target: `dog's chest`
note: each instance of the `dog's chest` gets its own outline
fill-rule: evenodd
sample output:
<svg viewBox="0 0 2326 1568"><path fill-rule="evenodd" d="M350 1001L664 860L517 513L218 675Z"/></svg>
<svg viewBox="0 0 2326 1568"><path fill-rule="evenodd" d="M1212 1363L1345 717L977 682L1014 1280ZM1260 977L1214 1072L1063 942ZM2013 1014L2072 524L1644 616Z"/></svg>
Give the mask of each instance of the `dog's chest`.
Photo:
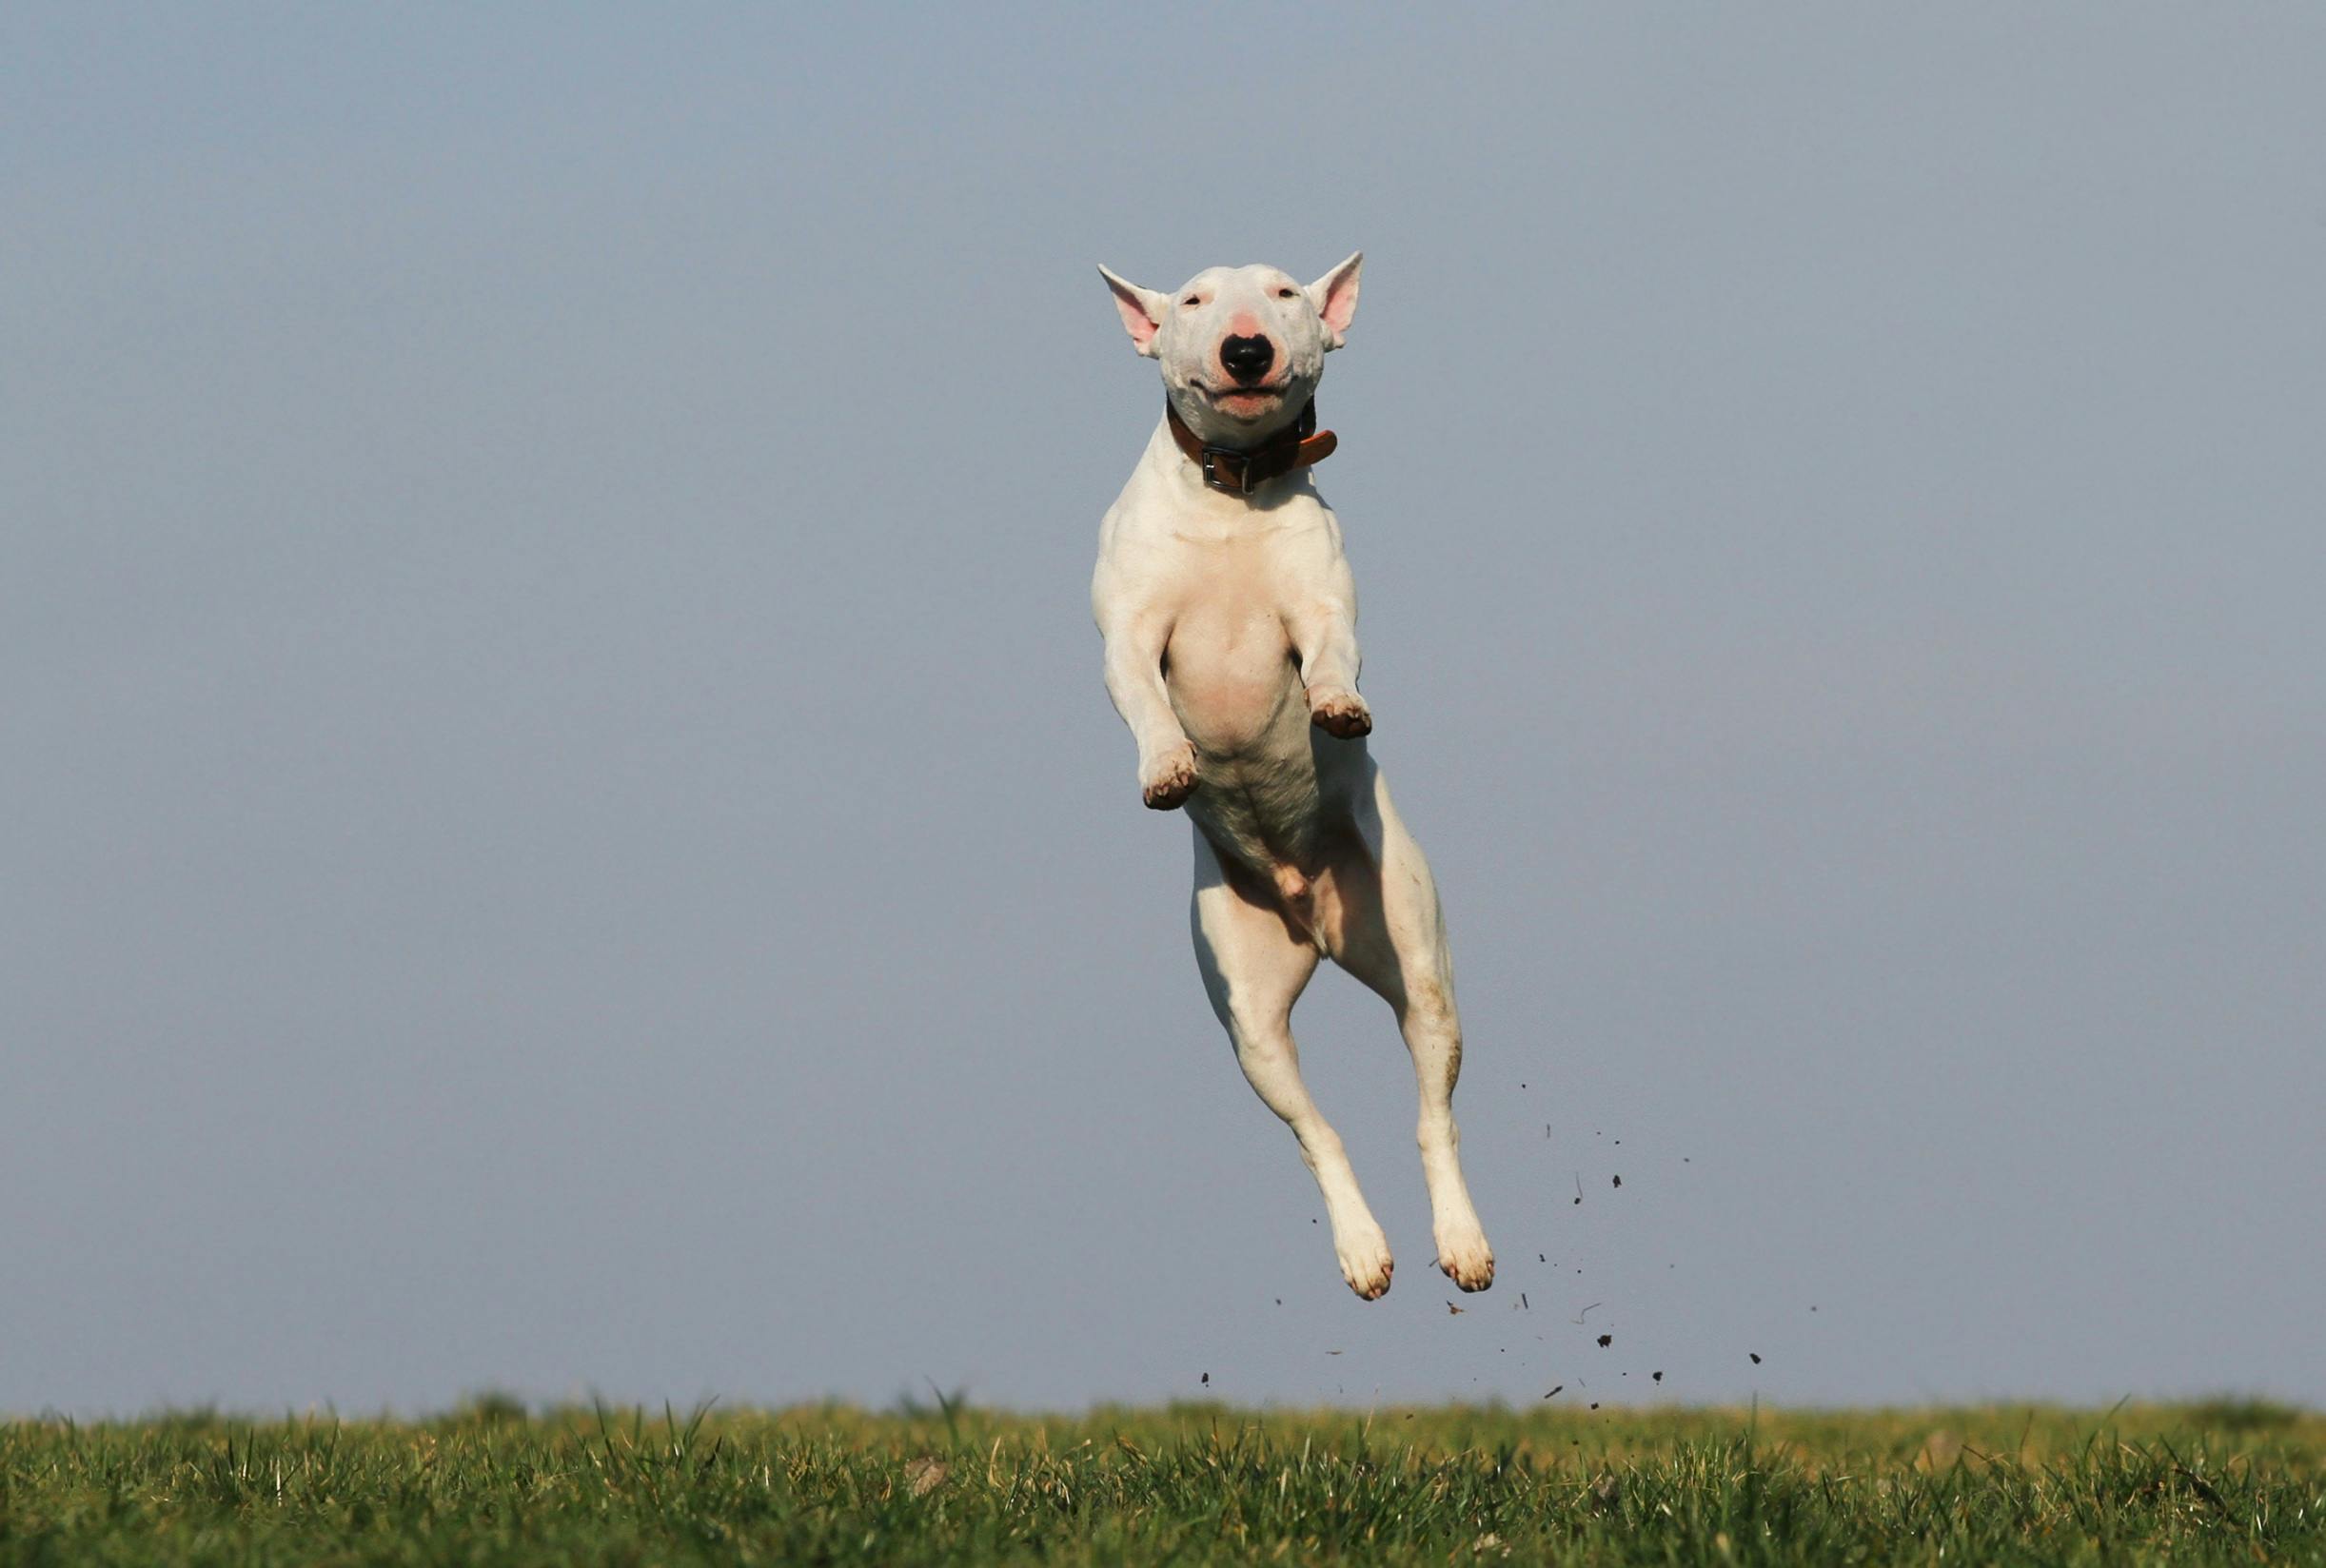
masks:
<svg viewBox="0 0 2326 1568"><path fill-rule="evenodd" d="M1175 604L1166 659L1166 677L1174 708L1198 750L1216 755L1241 755L1261 746L1281 728L1288 710L1296 709L1299 682L1285 617L1288 596L1283 552L1270 539L1181 542Z"/></svg>

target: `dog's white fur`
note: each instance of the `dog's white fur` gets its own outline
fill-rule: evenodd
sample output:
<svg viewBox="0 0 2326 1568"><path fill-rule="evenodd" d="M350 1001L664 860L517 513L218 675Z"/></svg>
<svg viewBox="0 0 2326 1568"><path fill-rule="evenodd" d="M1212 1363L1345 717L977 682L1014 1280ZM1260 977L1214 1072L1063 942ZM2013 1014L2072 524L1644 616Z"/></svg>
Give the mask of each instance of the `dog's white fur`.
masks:
<svg viewBox="0 0 2326 1568"><path fill-rule="evenodd" d="M1194 825L1193 936L1205 985L1252 1088L1290 1126L1323 1193L1344 1278L1367 1301L1390 1288L1393 1258L1335 1133L1303 1085L1289 1015L1323 954L1331 957L1391 1004L1413 1060L1420 1090L1419 1140L1440 1268L1466 1291L1490 1285L1494 1260L1463 1179L1450 1101L1463 1055L1449 952L1430 868L1397 815L1365 738L1372 719L1359 693L1354 586L1337 521L1303 468L1261 484L1247 498L1210 490L1162 421L1103 524L1092 601L1105 642L1105 684L1137 744L1139 791L1152 809L1186 808ZM1315 390L1326 352L1342 345L1357 300L1361 253L1305 287L1272 266L1212 267L1168 296L1102 270L1136 348L1159 361L1170 403L1205 443L1251 449L1291 423ZM1240 388L1219 356L1229 336L1268 338L1273 355L1257 389Z"/></svg>

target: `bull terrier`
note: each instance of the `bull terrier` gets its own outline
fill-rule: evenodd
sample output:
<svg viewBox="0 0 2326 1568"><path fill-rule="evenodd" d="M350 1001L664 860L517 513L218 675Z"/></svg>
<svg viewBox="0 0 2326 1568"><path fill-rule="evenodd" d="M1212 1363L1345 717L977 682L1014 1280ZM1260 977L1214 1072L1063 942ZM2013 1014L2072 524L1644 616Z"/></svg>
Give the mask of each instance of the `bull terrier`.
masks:
<svg viewBox="0 0 2326 1568"><path fill-rule="evenodd" d="M1184 809L1193 824L1193 936L1204 985L1252 1088L1290 1127L1322 1193L1343 1278L1364 1301L1390 1288L1393 1258L1337 1136L1304 1086L1289 1015L1324 955L1389 1002L1411 1055L1420 1092L1418 1136L1440 1269L1466 1292L1489 1286L1495 1263L1461 1171L1451 1097L1464 1051L1443 915L1429 863L1400 819L1368 744L1373 717L1359 692L1355 591L1337 519L1315 489L1309 468L1334 449L1331 432L1316 432L1313 402L1327 352L1343 346L1358 298L1361 252L1306 286L1273 266L1212 267L1167 295L1101 270L1137 353L1160 362L1167 407L1129 480L1103 519L1093 592L1108 692L1136 742L1139 794L1150 809Z"/></svg>

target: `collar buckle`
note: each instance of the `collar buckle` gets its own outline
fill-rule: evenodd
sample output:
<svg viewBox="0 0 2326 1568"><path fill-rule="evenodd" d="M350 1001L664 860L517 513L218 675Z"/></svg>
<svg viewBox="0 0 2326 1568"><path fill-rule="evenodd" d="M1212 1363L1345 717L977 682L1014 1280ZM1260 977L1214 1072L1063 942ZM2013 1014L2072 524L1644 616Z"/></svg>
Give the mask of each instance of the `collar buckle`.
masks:
<svg viewBox="0 0 2326 1568"><path fill-rule="evenodd" d="M1200 450L1198 460L1202 479L1207 486L1230 494L1248 497L1252 494L1251 480L1252 464L1248 454L1233 449L1205 444ZM1236 478L1232 482L1224 477L1217 463L1222 458L1237 460L1240 464Z"/></svg>

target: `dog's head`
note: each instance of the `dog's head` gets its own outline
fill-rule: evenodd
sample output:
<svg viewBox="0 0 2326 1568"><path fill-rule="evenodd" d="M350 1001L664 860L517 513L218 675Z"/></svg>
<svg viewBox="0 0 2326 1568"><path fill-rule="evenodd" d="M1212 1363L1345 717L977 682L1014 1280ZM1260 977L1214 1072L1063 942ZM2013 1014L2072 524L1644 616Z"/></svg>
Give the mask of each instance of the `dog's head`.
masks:
<svg viewBox="0 0 2326 1568"><path fill-rule="evenodd" d="M1172 294L1143 288L1100 266L1137 352L1160 361L1168 397L1192 430L1207 443L1246 449L1264 441L1297 417L1321 380L1324 354L1342 345L1357 302L1361 251L1305 286L1275 266L1209 267Z"/></svg>

